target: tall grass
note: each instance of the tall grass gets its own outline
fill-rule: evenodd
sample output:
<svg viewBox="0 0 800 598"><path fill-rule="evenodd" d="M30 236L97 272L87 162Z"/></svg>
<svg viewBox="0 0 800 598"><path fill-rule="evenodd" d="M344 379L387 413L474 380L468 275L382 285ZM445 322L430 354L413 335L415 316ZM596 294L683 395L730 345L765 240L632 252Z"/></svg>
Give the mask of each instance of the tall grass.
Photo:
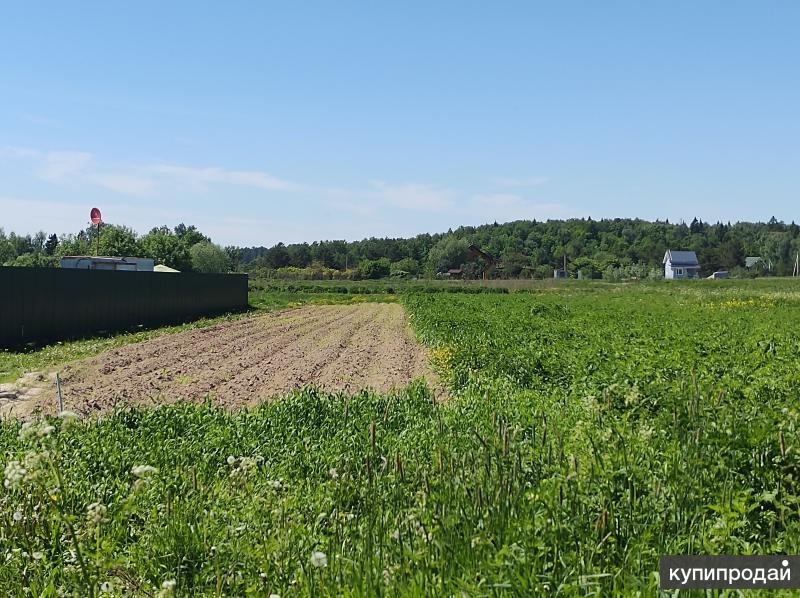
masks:
<svg viewBox="0 0 800 598"><path fill-rule="evenodd" d="M440 404L420 382L392 395L330 395L310 388L249 411L229 412L209 406L172 405L152 410L126 410L92 421L50 420L22 427L20 421L0 424L0 449L9 487L0 493L0 586L12 595L36 594L241 595L611 595L656 594L659 554L797 553L800 548L797 435L798 325L794 321L800 297L787 282L782 286L650 286L501 295L421 294L404 297L419 336L433 347L434 363L452 389L450 401Z"/></svg>

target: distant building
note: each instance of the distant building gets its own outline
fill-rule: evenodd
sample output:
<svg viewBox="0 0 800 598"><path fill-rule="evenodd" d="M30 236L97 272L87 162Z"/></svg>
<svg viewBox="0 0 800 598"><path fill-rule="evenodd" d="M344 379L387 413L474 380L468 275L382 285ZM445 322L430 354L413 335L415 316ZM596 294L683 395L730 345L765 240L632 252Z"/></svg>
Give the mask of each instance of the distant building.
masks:
<svg viewBox="0 0 800 598"><path fill-rule="evenodd" d="M751 268L763 262L763 258L759 256L749 256L745 258L745 268Z"/></svg>
<svg viewBox="0 0 800 598"><path fill-rule="evenodd" d="M447 272L447 276L451 278L461 278L463 274L463 270L459 268L457 269L449 269Z"/></svg>
<svg viewBox="0 0 800 598"><path fill-rule="evenodd" d="M663 259L665 279L679 279L698 278L700 268L698 260L694 251L686 251L672 250L668 249L665 254Z"/></svg>
<svg viewBox="0 0 800 598"><path fill-rule="evenodd" d="M61 258L60 263L60 267L66 269L80 269L103 270L128 271L148 271L152 272L154 269L154 260L149 258L90 256L66 256Z"/></svg>
<svg viewBox="0 0 800 598"><path fill-rule="evenodd" d="M169 273L180 273L180 271L176 269L174 269L163 264L158 264L154 266L153 270L154 272Z"/></svg>

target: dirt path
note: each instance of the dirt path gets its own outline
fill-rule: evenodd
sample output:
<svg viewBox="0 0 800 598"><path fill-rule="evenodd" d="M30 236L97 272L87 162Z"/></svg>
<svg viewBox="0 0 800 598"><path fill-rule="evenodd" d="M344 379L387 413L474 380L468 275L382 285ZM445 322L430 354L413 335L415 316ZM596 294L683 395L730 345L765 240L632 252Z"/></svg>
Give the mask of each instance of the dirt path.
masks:
<svg viewBox="0 0 800 598"><path fill-rule="evenodd" d="M85 413L107 410L117 404L159 404L183 400L201 402L208 396L217 404L230 407L251 405L308 384L313 384L329 390L354 392L367 387L383 393L417 378L426 378L433 387L437 382L428 368L425 349L413 340L404 309L398 304L367 303L358 305L311 306L228 322L206 328L166 335L144 342L119 348L67 366L61 374L66 408ZM34 400L48 412L53 410L38 397Z"/></svg>

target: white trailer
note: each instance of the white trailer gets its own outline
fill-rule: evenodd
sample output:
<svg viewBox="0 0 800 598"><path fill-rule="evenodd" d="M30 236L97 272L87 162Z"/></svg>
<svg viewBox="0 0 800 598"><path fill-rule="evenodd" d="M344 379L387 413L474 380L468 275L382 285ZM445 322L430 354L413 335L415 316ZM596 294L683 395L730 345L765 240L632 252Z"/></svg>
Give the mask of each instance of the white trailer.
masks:
<svg viewBox="0 0 800 598"><path fill-rule="evenodd" d="M100 270L129 271L147 271L152 272L154 269L154 260L149 258L92 256L66 256L61 258L60 264L61 268Z"/></svg>

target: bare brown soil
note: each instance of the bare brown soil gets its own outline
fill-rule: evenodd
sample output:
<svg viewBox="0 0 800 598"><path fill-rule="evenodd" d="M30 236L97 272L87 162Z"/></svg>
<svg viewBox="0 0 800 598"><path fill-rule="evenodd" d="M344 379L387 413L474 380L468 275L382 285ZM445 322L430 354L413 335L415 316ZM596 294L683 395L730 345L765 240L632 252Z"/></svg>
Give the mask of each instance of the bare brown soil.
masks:
<svg viewBox="0 0 800 598"><path fill-rule="evenodd" d="M434 389L437 381L428 367L425 349L413 340L403 307L397 304L367 303L358 305L310 306L218 324L210 327L172 334L113 350L66 367L61 374L65 408L84 413L108 410L117 404L140 404L151 405L181 401L201 402L209 398L216 404L228 407L248 406L307 385L315 385L327 390L354 392L368 387L382 393L405 385L415 378L425 378ZM52 400L41 406L47 412L53 411Z"/></svg>

